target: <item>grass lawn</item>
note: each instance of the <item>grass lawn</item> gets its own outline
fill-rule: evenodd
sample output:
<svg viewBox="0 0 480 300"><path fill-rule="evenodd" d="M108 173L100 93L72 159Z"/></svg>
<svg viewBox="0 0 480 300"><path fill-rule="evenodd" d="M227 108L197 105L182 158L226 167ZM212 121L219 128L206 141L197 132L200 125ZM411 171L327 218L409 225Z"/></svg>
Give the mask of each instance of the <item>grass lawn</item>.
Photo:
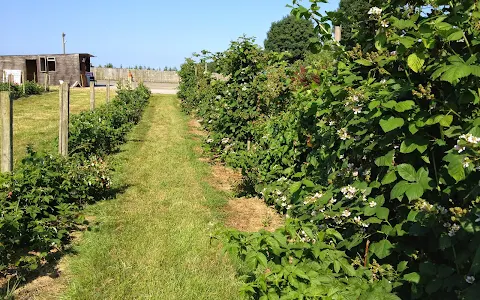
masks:
<svg viewBox="0 0 480 300"><path fill-rule="evenodd" d="M53 140L58 136L59 116L59 104L58 87L57 90L47 93L14 100L14 164L18 163L23 158L27 145L32 145L35 149L42 150L56 150L56 145ZM70 108L71 114L75 114L90 108L90 95L89 88L76 88L71 90ZM106 100L106 92L105 88L96 88L96 106L104 104ZM111 98L115 95L115 91L111 91Z"/></svg>
<svg viewBox="0 0 480 300"><path fill-rule="evenodd" d="M187 126L188 118L182 114L176 96L158 95L152 97L143 119L130 136L129 141L116 156L110 159L116 167L114 180L127 189L114 200L101 202L88 208L86 213L92 216L94 226L84 234L74 249L77 254L66 258L68 287L61 299L206 299L238 299L239 282L235 276L235 269L221 253L219 247L210 245L210 232L209 223L216 220L215 208L226 203L225 195L209 186L206 181L210 171L208 164L199 160L194 148L199 146L200 142L193 140Z"/></svg>

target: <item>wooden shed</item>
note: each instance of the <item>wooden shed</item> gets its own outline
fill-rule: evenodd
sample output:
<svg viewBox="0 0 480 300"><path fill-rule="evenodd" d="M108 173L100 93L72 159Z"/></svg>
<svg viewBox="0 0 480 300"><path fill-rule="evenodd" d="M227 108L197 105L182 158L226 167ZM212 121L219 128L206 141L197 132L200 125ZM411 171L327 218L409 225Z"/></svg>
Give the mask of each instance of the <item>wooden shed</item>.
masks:
<svg viewBox="0 0 480 300"><path fill-rule="evenodd" d="M85 53L78 53L74 54L52 54L30 55L0 55L0 80L6 81L6 78L14 78L14 82L21 83L21 76L27 81L34 81L43 85L47 79L50 85L58 85L60 80L62 80L71 84L77 82L82 86L88 86L88 82L86 76L90 69L91 64L90 60L93 55ZM23 73L23 76L19 75Z"/></svg>

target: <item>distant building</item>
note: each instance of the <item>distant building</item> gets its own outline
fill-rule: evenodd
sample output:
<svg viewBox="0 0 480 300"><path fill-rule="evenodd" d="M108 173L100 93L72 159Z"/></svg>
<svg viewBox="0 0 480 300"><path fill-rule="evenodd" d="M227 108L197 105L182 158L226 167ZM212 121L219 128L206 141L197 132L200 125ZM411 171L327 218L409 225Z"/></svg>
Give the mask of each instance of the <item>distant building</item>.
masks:
<svg viewBox="0 0 480 300"><path fill-rule="evenodd" d="M77 53L75 54L53 54L31 55L8 55L4 56L0 55L0 78L3 82L12 81L17 83L21 83L21 74L25 74L25 81L34 81L43 85L48 74L48 81L49 85L58 85L60 80L62 80L71 84L77 82L82 86L88 86L89 81L87 77L89 75L91 63L90 60L93 55L85 53Z"/></svg>

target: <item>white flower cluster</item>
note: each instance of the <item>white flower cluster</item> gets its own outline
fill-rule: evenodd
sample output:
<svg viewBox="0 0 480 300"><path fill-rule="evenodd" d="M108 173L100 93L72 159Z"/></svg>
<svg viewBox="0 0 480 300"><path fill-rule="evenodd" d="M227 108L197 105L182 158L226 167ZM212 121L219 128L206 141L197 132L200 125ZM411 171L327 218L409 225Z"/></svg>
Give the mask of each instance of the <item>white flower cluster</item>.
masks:
<svg viewBox="0 0 480 300"><path fill-rule="evenodd" d="M440 205L436 204L435 207L438 212L443 215L447 214L448 212L448 210L444 207Z"/></svg>
<svg viewBox="0 0 480 300"><path fill-rule="evenodd" d="M420 200L418 205L419 209L427 212L431 211L434 207L433 205L424 200ZM445 207L444 209L446 210Z"/></svg>
<svg viewBox="0 0 480 300"><path fill-rule="evenodd" d="M475 144L480 143L480 138L475 136L470 133L466 134L464 134L459 137L459 138L464 140L468 142L468 143Z"/></svg>
<svg viewBox="0 0 480 300"><path fill-rule="evenodd" d="M221 144L227 144L230 140L228 137L224 137L226 138L223 138L221 142L223 143Z"/></svg>
<svg viewBox="0 0 480 300"><path fill-rule="evenodd" d="M315 244L316 243L316 239L312 239L308 236L304 230L303 230L299 233L300 239L303 242L312 242L312 244Z"/></svg>
<svg viewBox="0 0 480 300"><path fill-rule="evenodd" d="M348 133L346 128L342 128L338 130L337 133L341 140L346 140L351 138L351 137Z"/></svg>
<svg viewBox="0 0 480 300"><path fill-rule="evenodd" d="M473 276L466 276L465 281L469 284L473 284L475 281L475 277Z"/></svg>
<svg viewBox="0 0 480 300"><path fill-rule="evenodd" d="M457 224L455 224L451 225L450 223L446 223L445 222L444 227L449 228L448 235L451 237L455 236L458 231L459 231L461 227Z"/></svg>
<svg viewBox="0 0 480 300"><path fill-rule="evenodd" d="M345 107L350 107L353 111L355 115L356 115L362 112L363 106L362 102L361 104L360 102L360 98L358 95L348 96L346 103L345 101Z"/></svg>
<svg viewBox="0 0 480 300"><path fill-rule="evenodd" d="M382 20L381 22L381 26L385 28L388 28L389 26L389 22L386 20Z"/></svg>
<svg viewBox="0 0 480 300"><path fill-rule="evenodd" d="M358 190L354 187L350 185L349 186L343 187L341 190L342 193L344 194L345 198L349 199L353 199Z"/></svg>
<svg viewBox="0 0 480 300"><path fill-rule="evenodd" d="M369 15L380 16L383 10L380 8L376 7L372 7L368 12Z"/></svg>
<svg viewBox="0 0 480 300"><path fill-rule="evenodd" d="M318 199L322 197L323 195L324 194L320 193L317 192L316 194L311 197L306 198L303 203L305 204L303 205L309 205L307 204L315 203Z"/></svg>
<svg viewBox="0 0 480 300"><path fill-rule="evenodd" d="M354 223L356 223L356 224L365 228L369 227L369 224L364 223L361 218L360 216L357 216L353 218Z"/></svg>

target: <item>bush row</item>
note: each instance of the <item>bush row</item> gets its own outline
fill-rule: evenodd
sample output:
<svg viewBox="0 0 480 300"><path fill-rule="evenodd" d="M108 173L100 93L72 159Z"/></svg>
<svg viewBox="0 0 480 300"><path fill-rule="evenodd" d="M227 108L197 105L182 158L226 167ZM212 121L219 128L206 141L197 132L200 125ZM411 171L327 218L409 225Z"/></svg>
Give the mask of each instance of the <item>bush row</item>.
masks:
<svg viewBox="0 0 480 300"><path fill-rule="evenodd" d="M245 263L242 269L246 283L242 291L255 299L314 299L321 298L344 299L475 299L480 291L478 280L480 269L480 234L479 183L480 133L478 65L480 12L474 1L454 1L448 6L432 1L391 1L382 7L373 7L366 21L377 27L376 35L360 40L355 48L347 49L331 41L330 24L339 21L332 12L317 19L317 31L324 41L312 46L329 49L337 60L329 64L285 65L279 54L264 52L247 39L239 39L227 51L212 56L226 81L216 80L198 72L193 61L187 61L180 72L184 84L181 88L185 109L199 115L209 133L205 143L213 153L233 166L241 168L251 192L261 196L287 218L286 226L274 233L247 234L233 231L227 231L227 249ZM301 17L312 18L319 15L317 1L312 1L312 7L295 6L293 12ZM250 140L251 151L245 146Z"/></svg>
<svg viewBox="0 0 480 300"><path fill-rule="evenodd" d="M0 83L0 91L10 91L12 98L15 99L22 97L41 94L44 90L43 87L34 82L30 81L26 81L25 84L25 93L23 90L23 85L14 84L6 83Z"/></svg>
<svg viewBox="0 0 480 300"><path fill-rule="evenodd" d="M109 169L101 157L117 150L118 146L125 142L125 136L134 124L138 122L150 96L150 92L143 85L134 90L118 90L117 95L111 102L93 111L84 112L71 118L69 143L73 150L68 158L63 157L56 154L38 153L29 148L26 156L12 174L2 174L0 178L0 273L4 275L22 275L35 269L42 264L52 255L61 250L70 237L70 233L84 220L80 213L85 204L103 199L111 194Z"/></svg>

